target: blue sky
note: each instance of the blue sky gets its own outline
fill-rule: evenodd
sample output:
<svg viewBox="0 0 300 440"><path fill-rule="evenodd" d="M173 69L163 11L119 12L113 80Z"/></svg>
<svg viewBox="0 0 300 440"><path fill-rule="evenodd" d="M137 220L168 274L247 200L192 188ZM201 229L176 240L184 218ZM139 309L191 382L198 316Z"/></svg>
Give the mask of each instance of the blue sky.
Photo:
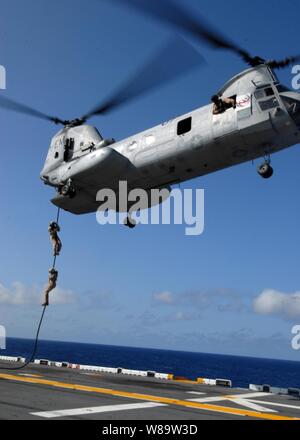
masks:
<svg viewBox="0 0 300 440"><path fill-rule="evenodd" d="M300 322L300 308L292 307L300 292L299 269L300 246L299 231L299 148L295 146L273 157L274 177L268 181L259 178L253 165L249 163L187 182L182 188L205 188L205 233L198 237L186 237L183 226L141 226L132 231L120 226L99 226L94 215L78 217L63 213L61 218L63 249L58 265L60 271L57 302L48 309L41 337L51 339L247 355L300 360L300 352L291 350L291 328ZM174 29L116 5L109 1L55 0L51 2L44 0L2 0L0 18L1 64L7 70L7 90L0 93L62 118L73 118L81 115L103 99L172 37ZM2 235L0 253L0 324L6 326L8 336L33 337L41 310L39 302L52 258L47 231L48 222L55 217L55 209L49 202L53 192L39 181L39 176L55 126L29 117L0 110L1 156L0 182L2 209L0 224ZM235 74L244 69L243 63L234 55L223 51L214 51L190 39L207 61L206 65L105 117L91 120L105 137L120 139L208 103L211 95ZM297 38L299 3L295 0L265 2L215 1L177 1L203 15L226 35L255 54L271 59L299 53L299 42ZM290 68L278 74L283 83L290 85L293 77ZM273 308L264 314L257 300L272 299Z"/></svg>

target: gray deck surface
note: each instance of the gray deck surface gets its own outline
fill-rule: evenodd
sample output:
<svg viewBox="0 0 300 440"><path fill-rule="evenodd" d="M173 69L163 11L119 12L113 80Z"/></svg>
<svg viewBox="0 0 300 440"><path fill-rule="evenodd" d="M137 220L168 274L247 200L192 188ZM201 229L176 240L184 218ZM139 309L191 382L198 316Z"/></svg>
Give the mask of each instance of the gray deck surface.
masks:
<svg viewBox="0 0 300 440"><path fill-rule="evenodd" d="M195 382L186 382L103 373L99 374L89 373L77 370L36 365L31 365L20 371L0 370L0 420L18 420L31 419L40 420L59 419L70 420L83 419L106 420L178 420L225 419L247 420L254 419L300 418L300 399L292 396L282 396L239 389L202 385ZM13 363L7 363L8 369L18 365ZM6 365L1 360L1 366Z"/></svg>

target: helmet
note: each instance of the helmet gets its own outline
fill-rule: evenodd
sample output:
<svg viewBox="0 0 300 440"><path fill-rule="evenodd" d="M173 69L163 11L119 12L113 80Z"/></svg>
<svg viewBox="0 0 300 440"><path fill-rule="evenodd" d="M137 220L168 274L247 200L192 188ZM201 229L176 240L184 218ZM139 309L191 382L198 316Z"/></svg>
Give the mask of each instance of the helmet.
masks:
<svg viewBox="0 0 300 440"><path fill-rule="evenodd" d="M52 221L54 222L50 222L49 227L49 228L54 230L55 228L58 232L60 229L59 225L55 222L54 221Z"/></svg>
<svg viewBox="0 0 300 440"><path fill-rule="evenodd" d="M212 103L213 102L219 101L220 97L217 95L213 95L211 99Z"/></svg>

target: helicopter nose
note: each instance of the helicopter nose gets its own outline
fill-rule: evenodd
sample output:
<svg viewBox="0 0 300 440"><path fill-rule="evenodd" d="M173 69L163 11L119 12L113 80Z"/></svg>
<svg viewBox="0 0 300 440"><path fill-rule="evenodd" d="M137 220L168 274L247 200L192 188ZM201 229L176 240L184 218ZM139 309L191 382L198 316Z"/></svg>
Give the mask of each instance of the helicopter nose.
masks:
<svg viewBox="0 0 300 440"><path fill-rule="evenodd" d="M40 179L46 183L49 182L49 176L42 174L40 174Z"/></svg>

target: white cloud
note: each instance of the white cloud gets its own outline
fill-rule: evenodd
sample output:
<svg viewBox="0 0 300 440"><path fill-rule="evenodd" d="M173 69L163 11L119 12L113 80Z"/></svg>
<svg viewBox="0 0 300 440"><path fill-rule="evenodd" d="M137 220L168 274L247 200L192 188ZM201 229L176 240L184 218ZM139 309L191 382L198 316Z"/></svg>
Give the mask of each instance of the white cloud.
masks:
<svg viewBox="0 0 300 440"><path fill-rule="evenodd" d="M197 313L190 313L179 311L178 311L174 314L170 315L164 319L166 320L164 321L193 321L201 319L201 316Z"/></svg>
<svg viewBox="0 0 300 440"><path fill-rule="evenodd" d="M0 284L0 304L3 305L20 306L24 305L37 304L41 303L43 298L43 289L39 288L36 286L28 287L23 284L19 282L13 282L10 288L5 287L4 285ZM53 304L69 304L75 302L75 294L71 290L63 289L58 287L50 293L50 302Z"/></svg>
<svg viewBox="0 0 300 440"><path fill-rule="evenodd" d="M156 293L152 296L156 304L167 305L180 305L184 307L188 307L194 310L202 310L210 308L214 308L221 312L229 312L236 313L248 310L243 297L240 292L236 291L233 289L226 289L217 288L213 289L204 289L176 294L169 291L164 291L160 293Z"/></svg>
<svg viewBox="0 0 300 440"><path fill-rule="evenodd" d="M175 300L175 299L174 295L170 292L169 291L165 291L163 292L154 294L153 297L154 300L159 303L168 304L174 304Z"/></svg>
<svg viewBox="0 0 300 440"><path fill-rule="evenodd" d="M254 311L259 314L270 315L279 315L285 318L293 319L294 318L300 317L300 292L290 293L292 294L285 293L271 289L265 289L259 296L255 298L253 305Z"/></svg>
<svg viewBox="0 0 300 440"><path fill-rule="evenodd" d="M53 293L52 298L50 292L50 300L51 304L71 304L75 302L76 302L76 297L72 290L66 289L64 289L58 286L52 293Z"/></svg>

